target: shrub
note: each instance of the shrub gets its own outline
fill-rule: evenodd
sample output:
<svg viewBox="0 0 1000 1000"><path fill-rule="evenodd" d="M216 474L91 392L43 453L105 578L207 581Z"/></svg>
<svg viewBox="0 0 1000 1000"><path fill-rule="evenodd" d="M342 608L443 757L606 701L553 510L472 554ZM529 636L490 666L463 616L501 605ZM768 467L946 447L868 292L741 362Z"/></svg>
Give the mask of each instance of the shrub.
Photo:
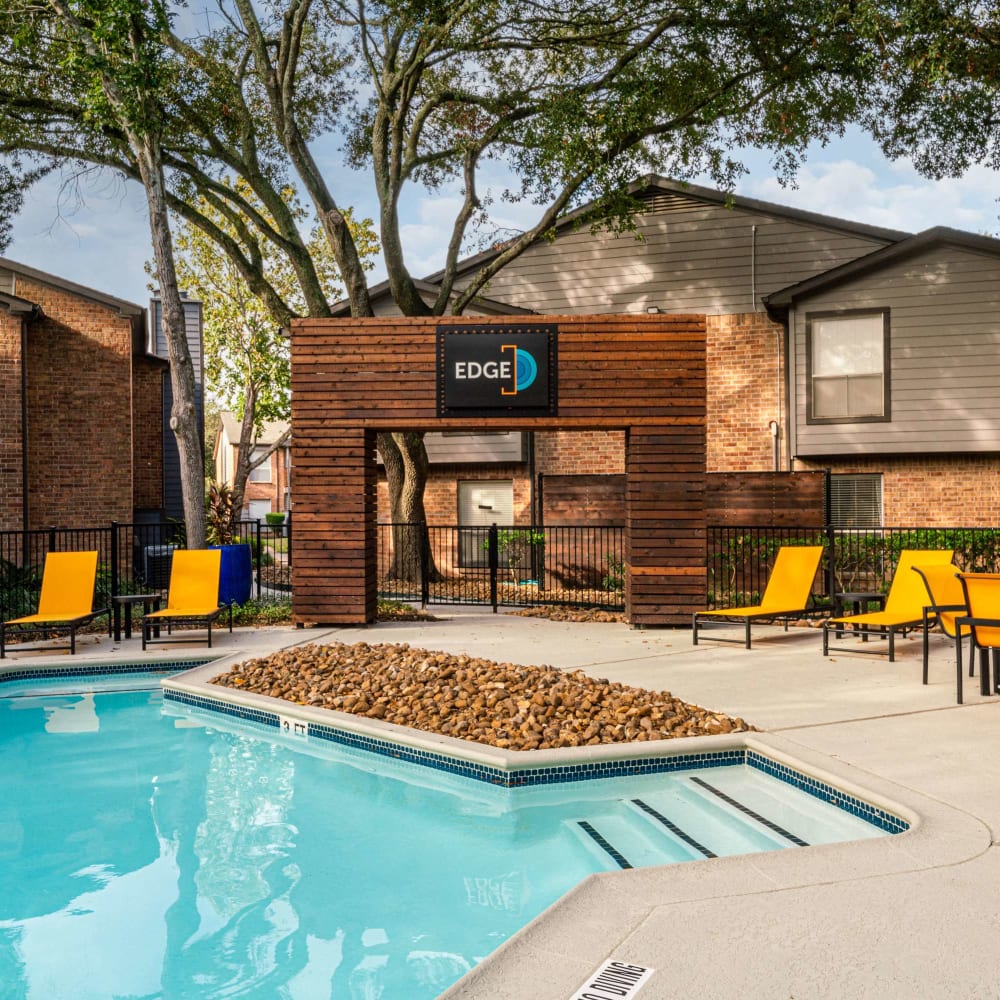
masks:
<svg viewBox="0 0 1000 1000"><path fill-rule="evenodd" d="M602 590L617 592L624 590L625 578L625 569L623 559L611 553L604 555L604 562L607 568L606 573L602 579Z"/></svg>

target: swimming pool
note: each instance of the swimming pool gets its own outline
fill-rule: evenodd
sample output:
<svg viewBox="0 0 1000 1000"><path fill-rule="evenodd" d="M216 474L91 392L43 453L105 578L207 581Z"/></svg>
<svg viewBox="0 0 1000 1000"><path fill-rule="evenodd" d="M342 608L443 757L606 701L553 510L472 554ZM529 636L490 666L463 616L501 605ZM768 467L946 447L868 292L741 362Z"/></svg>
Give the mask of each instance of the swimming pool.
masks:
<svg viewBox="0 0 1000 1000"><path fill-rule="evenodd" d="M31 684L1 686L0 723L0 978L7 1000L104 1000L111 997L325 999L331 996L418 1000L435 996L584 877L595 871L882 835L885 831L768 773L764 762L725 763L702 761L696 770L583 780L540 780L511 789L407 759L318 739L295 741L269 727L165 700L158 690L39 695Z"/></svg>

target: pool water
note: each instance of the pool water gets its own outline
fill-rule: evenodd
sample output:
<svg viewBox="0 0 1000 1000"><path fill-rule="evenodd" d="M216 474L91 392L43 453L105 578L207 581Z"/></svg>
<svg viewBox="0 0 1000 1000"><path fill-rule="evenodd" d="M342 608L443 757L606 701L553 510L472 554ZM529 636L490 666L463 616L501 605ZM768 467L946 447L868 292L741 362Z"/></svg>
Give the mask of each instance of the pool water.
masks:
<svg viewBox="0 0 1000 1000"><path fill-rule="evenodd" d="M283 738L272 731L163 702L159 690L56 694L25 690L0 699L0 995L6 1000L110 1000L114 998L250 998L254 1000L421 1000L438 994L591 872L884 835L866 822L745 765L507 790L359 751Z"/></svg>

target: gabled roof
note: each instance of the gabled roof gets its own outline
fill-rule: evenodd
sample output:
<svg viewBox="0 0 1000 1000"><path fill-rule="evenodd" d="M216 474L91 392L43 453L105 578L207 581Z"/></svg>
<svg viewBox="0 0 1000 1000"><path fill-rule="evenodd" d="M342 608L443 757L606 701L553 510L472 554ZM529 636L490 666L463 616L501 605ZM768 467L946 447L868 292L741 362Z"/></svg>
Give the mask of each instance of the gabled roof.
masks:
<svg viewBox="0 0 1000 1000"><path fill-rule="evenodd" d="M129 320L132 332L132 351L134 356L143 357L150 363L166 366L170 363L147 350L147 336L145 328L146 312L144 307L6 258L0 258L0 272L5 271L57 289L111 309L121 318ZM41 306L22 297L7 293L0 293L0 307L13 314L22 316L30 320L37 320L45 315Z"/></svg>
<svg viewBox="0 0 1000 1000"><path fill-rule="evenodd" d="M93 289L6 258L0 258L0 268L39 282L54 287L116 310L124 318L141 318L144 314L144 308L134 303L111 296Z"/></svg>
<svg viewBox="0 0 1000 1000"><path fill-rule="evenodd" d="M627 192L635 198L663 196L750 211L847 234L890 243L909 237L909 232L873 226L725 192L693 184L674 181L651 173L628 185ZM502 251L502 245L459 262L458 273L462 274L483 265ZM557 233L573 226L591 210L588 204L564 216L555 227ZM444 271L439 271L427 277L428 282L438 282Z"/></svg>
<svg viewBox="0 0 1000 1000"><path fill-rule="evenodd" d="M667 198L676 204L683 201L721 206L755 213L892 245L914 238L909 232L861 223L678 181L651 174L631 182L626 191L636 198L652 201L658 198ZM501 253L504 248L502 244L459 261L457 273L463 275L480 267ZM477 298L476 303L495 314L530 315L538 311L518 308L487 298ZM437 297L443 269L415 282L417 289L429 298ZM554 228L557 233L572 227L591 210L591 204L587 204L561 218ZM384 281L370 287L369 294L374 301L389 296L389 282ZM342 301L334 306L333 315L349 315L349 303Z"/></svg>
<svg viewBox="0 0 1000 1000"><path fill-rule="evenodd" d="M492 315L534 315L536 311L514 306L507 303L477 295L472 304ZM435 301L440 290L440 285L429 280L415 279L413 284L426 300ZM369 297L374 302L391 297L389 280L385 280L369 288ZM346 300L341 300L332 307L331 315L335 317L343 317L350 315L350 303Z"/></svg>
<svg viewBox="0 0 1000 1000"><path fill-rule="evenodd" d="M241 431L241 420L231 411L220 411L221 429L225 433L230 445L234 446L238 445ZM274 443L288 430L290 425L288 421L264 421L262 432L256 443L265 446Z"/></svg>
<svg viewBox="0 0 1000 1000"><path fill-rule="evenodd" d="M946 227L935 227L893 243L883 248L764 297L765 306L772 315L781 316L796 299L828 289L865 275L934 247L950 245L972 252L1000 257L1000 240Z"/></svg>

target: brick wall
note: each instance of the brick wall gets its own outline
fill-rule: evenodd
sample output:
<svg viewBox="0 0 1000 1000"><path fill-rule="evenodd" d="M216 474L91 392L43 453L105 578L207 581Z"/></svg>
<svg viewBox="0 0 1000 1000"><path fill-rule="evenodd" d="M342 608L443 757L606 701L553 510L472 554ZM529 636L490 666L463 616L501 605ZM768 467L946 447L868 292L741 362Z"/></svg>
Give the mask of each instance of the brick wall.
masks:
<svg viewBox="0 0 1000 1000"><path fill-rule="evenodd" d="M774 471L773 439L768 423L773 419L782 427L784 414L782 349L783 327L771 322L765 313L707 316L707 472L743 472Z"/></svg>
<svg viewBox="0 0 1000 1000"><path fill-rule="evenodd" d="M18 278L17 294L41 305L45 318L30 324L28 336L28 398L29 526L84 526L116 519L129 522L132 515L131 323L110 309L51 287Z"/></svg>
<svg viewBox="0 0 1000 1000"><path fill-rule="evenodd" d="M135 358L132 371L133 457L133 502L135 509L156 510L162 508L163 502L162 398L163 387L162 366Z"/></svg>
<svg viewBox="0 0 1000 1000"><path fill-rule="evenodd" d="M470 481L496 481L511 480L513 484L513 506L515 524L530 524L531 483L524 465L490 465L485 467L463 466L438 466L433 468L428 478L424 496L425 514L429 525L458 525L458 483ZM389 522L389 501L387 484L384 473L380 470L377 501L379 522Z"/></svg>
<svg viewBox="0 0 1000 1000"><path fill-rule="evenodd" d="M288 470L286 466L287 448L281 447L271 454L268 459L271 472L270 482L247 482L244 493L244 517L249 516L249 502L254 501L268 501L272 512L285 512L285 496L288 485ZM238 459L239 448L232 447L231 466L234 470Z"/></svg>
<svg viewBox="0 0 1000 1000"><path fill-rule="evenodd" d="M544 475L624 474L624 431L547 431L535 433L535 458L536 472ZM478 480L513 480L514 523L529 524L531 516L531 485L528 466L523 464L470 466L435 465L431 469L424 495L425 512L430 525L454 525L458 523L458 482ZM387 486L383 472L379 479L378 494L379 521L389 521L389 507Z"/></svg>
<svg viewBox="0 0 1000 1000"><path fill-rule="evenodd" d="M1000 527L1000 456L930 456L925 457L890 457L823 463L812 463L796 460L796 469L828 469L835 474L862 473L881 473L883 477L883 520L886 527Z"/></svg>
<svg viewBox="0 0 1000 1000"><path fill-rule="evenodd" d="M535 455L537 472L547 475L596 474L623 474L625 468L624 431L556 431L537 433L535 437Z"/></svg>
<svg viewBox="0 0 1000 1000"><path fill-rule="evenodd" d="M0 311L0 530L21 528L22 518L21 386L21 320Z"/></svg>

